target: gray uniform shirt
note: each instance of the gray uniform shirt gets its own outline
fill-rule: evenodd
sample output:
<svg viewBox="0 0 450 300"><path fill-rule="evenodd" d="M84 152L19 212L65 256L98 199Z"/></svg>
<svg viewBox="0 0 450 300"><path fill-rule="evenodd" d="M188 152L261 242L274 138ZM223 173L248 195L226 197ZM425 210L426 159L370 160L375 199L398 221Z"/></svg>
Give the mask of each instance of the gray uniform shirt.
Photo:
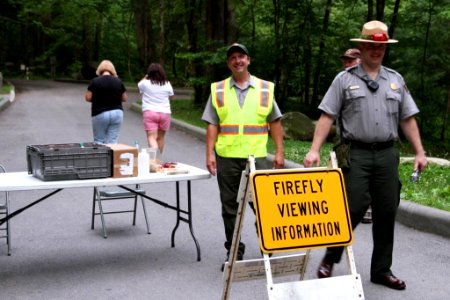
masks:
<svg viewBox="0 0 450 300"><path fill-rule="evenodd" d="M202 116L202 120L210 124L215 125L219 125L219 118L217 112L213 106L211 99L212 99L210 94L205 109ZM255 86L253 76L251 76L245 87L241 89L235 82L231 77L230 88L234 88L238 98L241 109L248 91L250 87L254 88ZM271 112L268 116L267 120L269 123L276 120L282 116L281 112L277 104L274 99L273 107Z"/></svg>
<svg viewBox="0 0 450 300"><path fill-rule="evenodd" d="M403 78L400 74L393 70L382 66L376 81L380 87L374 92L370 91L365 82L355 74L363 77L367 75L361 65L359 65L341 72L336 76L318 108L337 119L341 113L342 129L342 134L343 138L367 143L384 142L398 139L398 129L399 121L414 115L418 113L419 111L415 103L406 86Z"/></svg>

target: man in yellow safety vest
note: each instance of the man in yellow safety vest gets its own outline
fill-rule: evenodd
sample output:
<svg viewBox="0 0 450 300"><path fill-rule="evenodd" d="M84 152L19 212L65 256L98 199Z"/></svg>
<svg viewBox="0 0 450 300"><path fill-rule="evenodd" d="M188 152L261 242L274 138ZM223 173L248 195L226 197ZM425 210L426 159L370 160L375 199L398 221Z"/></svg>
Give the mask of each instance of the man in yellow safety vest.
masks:
<svg viewBox="0 0 450 300"><path fill-rule="evenodd" d="M267 169L267 144L269 131L276 146L276 151L273 161L272 168L284 168L283 130L280 119L282 115L274 98L274 84L251 75L247 70L250 63L250 57L247 48L241 44L235 43L227 48L227 65L232 74L229 78L211 84L211 93L201 119L207 123L206 150L206 165L209 172L217 176L222 206L222 216L225 229L226 240L224 245L227 251L227 261L231 245L238 206L237 197L242 172L246 167L249 155L255 156L256 169ZM242 261L245 250L245 244L240 241L237 259Z"/></svg>

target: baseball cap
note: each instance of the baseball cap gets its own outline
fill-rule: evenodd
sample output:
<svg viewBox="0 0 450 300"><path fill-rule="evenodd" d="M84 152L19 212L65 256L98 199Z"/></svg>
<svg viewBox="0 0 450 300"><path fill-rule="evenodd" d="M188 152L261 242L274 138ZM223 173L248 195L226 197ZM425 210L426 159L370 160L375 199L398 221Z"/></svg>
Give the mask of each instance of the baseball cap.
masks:
<svg viewBox="0 0 450 300"><path fill-rule="evenodd" d="M343 55L340 56L340 58L349 58L353 59L360 58L360 51L358 49L352 48L347 50L346 50Z"/></svg>
<svg viewBox="0 0 450 300"><path fill-rule="evenodd" d="M227 52L227 58L231 56L232 53L236 52L236 51L247 55L248 57L249 55L249 53L247 49L244 45L238 43L234 43L228 47Z"/></svg>

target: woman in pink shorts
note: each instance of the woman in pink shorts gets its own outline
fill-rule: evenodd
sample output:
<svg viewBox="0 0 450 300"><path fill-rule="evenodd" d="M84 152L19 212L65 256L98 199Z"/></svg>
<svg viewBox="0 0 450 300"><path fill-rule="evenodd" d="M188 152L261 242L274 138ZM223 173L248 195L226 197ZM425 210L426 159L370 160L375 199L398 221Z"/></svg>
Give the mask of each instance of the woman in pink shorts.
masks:
<svg viewBox="0 0 450 300"><path fill-rule="evenodd" d="M142 95L142 106L144 126L147 134L148 148L157 148L162 154L164 146L164 141L165 133L169 130L170 126L171 114L170 101L174 95L172 86L168 80L165 72L162 66L156 63L152 63L148 68L146 76L138 83L139 90Z"/></svg>

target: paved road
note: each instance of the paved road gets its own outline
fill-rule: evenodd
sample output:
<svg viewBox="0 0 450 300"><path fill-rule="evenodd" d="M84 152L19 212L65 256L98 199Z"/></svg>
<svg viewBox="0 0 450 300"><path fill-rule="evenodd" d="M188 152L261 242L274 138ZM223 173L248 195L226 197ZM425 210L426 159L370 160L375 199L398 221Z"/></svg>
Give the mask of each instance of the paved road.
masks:
<svg viewBox="0 0 450 300"><path fill-rule="evenodd" d="M224 257L222 228L216 178L193 182L194 230L201 246L202 260L197 263L195 247L187 227L182 225L176 236L176 248L170 248L170 236L175 220L174 212L149 202L148 206L150 215L151 235L147 235L142 214L138 214L137 226L133 227L127 215L107 215L109 238L103 239L98 221L95 230L90 229L92 189L68 189L12 218L12 256L6 256L6 247L0 239L0 299L220 299L223 287L220 266ZM1 144L0 161L11 171L26 171L26 145L88 141L92 140L88 105L83 98L86 85L40 81L14 81L17 91L16 99L8 109L0 112ZM411 300L448 299L450 292L450 239L419 231L397 224L393 271L407 282L407 290L397 291L369 283L369 268L371 245L371 226L362 224L355 232L354 250L357 269L361 275L366 299L407 299ZM204 142L174 129L167 136L166 152L162 159L169 161L180 161L200 167L204 166ZM131 94L125 109L125 123L120 136L120 143L132 144L135 139L145 142L140 115L129 109L131 103L137 100L137 95ZM267 299L265 279L232 285L231 299ZM254 229L254 218L249 212L245 219L243 238L248 247L246 258L256 258L260 256L257 239ZM11 193L13 211L43 195L44 191ZM145 185L148 194L173 200L174 193L172 184ZM314 250L308 265L307 279L315 278L315 271L324 250ZM340 264L334 273L345 274L344 264Z"/></svg>

